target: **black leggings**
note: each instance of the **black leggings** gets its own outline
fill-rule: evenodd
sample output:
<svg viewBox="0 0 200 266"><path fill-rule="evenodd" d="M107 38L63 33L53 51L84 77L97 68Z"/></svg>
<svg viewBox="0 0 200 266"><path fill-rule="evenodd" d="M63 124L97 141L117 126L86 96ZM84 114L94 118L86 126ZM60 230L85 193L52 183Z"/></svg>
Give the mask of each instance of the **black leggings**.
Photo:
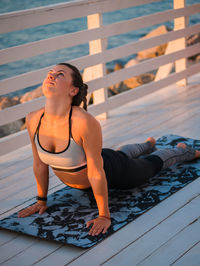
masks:
<svg viewBox="0 0 200 266"><path fill-rule="evenodd" d="M102 149L102 156L104 164L104 168L108 184L108 188L127 189L133 188L145 183L152 177L158 173L162 168L163 162L158 156L154 155L148 155L144 158L130 159L125 153L121 151L117 151L110 149Z"/></svg>

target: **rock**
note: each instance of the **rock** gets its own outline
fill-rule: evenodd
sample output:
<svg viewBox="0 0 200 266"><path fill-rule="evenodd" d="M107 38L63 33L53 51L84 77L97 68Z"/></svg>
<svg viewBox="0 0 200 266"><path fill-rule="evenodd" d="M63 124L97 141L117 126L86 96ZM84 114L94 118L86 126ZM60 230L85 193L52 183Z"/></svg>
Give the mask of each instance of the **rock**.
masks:
<svg viewBox="0 0 200 266"><path fill-rule="evenodd" d="M137 87L141 85L152 81L155 77L155 75L150 73L146 73L135 77L132 77L126 80L113 85L108 88L108 95L109 97L115 95L133 88ZM129 60L125 66L127 68L131 66L133 66L140 62L137 60L139 59L131 59L130 62ZM117 63L114 68L114 72L115 71L122 69L123 67L121 64Z"/></svg>
<svg viewBox="0 0 200 266"><path fill-rule="evenodd" d="M43 96L42 87L43 86L39 86L39 87L32 91L26 93L21 97L20 102L23 103L31 100L35 98L37 98Z"/></svg>
<svg viewBox="0 0 200 266"><path fill-rule="evenodd" d="M138 76L138 79L137 77L138 81L141 85L144 84L148 83L154 80L155 76L154 74L150 73L143 73L145 74L140 74L142 75Z"/></svg>
<svg viewBox="0 0 200 266"><path fill-rule="evenodd" d="M124 84L122 80L121 82L111 85L108 89L108 97L115 95L124 91L128 90L128 89ZM120 63L116 63L114 67L114 71L117 71L123 68L123 67Z"/></svg>
<svg viewBox="0 0 200 266"><path fill-rule="evenodd" d="M26 129L26 125L25 120L24 118L24 123L21 127L20 130L22 130Z"/></svg>
<svg viewBox="0 0 200 266"><path fill-rule="evenodd" d="M163 45L156 46L142 51L138 52L137 58L141 59L150 58L151 58L162 55L164 54L167 46L167 44L161 44ZM164 25L162 25L157 28L149 33L145 36L139 39L142 40L153 37L161 35L167 33L170 29L168 28Z"/></svg>
<svg viewBox="0 0 200 266"><path fill-rule="evenodd" d="M139 63L139 60L137 59L133 59L129 60L125 65L124 68L127 68L135 65Z"/></svg>
<svg viewBox="0 0 200 266"><path fill-rule="evenodd" d="M153 81L155 77L155 75L151 73L144 73L146 74L142 74L138 76L130 78L124 81L124 85L125 84L127 88L132 89L147 83Z"/></svg>
<svg viewBox="0 0 200 266"><path fill-rule="evenodd" d="M200 42L200 33L196 34L190 36L186 39L187 45L188 46L196 44Z"/></svg>
<svg viewBox="0 0 200 266"><path fill-rule="evenodd" d="M4 97L0 98L0 110L11 106L29 101L35 98L41 97L43 95L42 91L42 87L41 86L30 92L25 93L21 98L17 97L9 98L11 97ZM9 124L4 125L0 127L0 137L3 137L17 132L21 130L25 129L25 119L20 119L20 120L13 122Z"/></svg>
<svg viewBox="0 0 200 266"><path fill-rule="evenodd" d="M110 96L115 95L128 90L130 88L126 88L128 87L124 84L123 80L122 82L120 82L116 84L109 87L109 91L108 96Z"/></svg>
<svg viewBox="0 0 200 266"><path fill-rule="evenodd" d="M128 79L123 82L127 89L134 88L140 85L140 83L138 83L137 78L138 77L132 77ZM139 64L139 60L137 59L133 59L129 60L125 65L125 69L126 68L136 65L138 62Z"/></svg>
<svg viewBox="0 0 200 266"><path fill-rule="evenodd" d="M138 81L137 77L133 77L131 78L130 78L126 80L124 80L124 83L127 88L131 89L139 86L140 84Z"/></svg>
<svg viewBox="0 0 200 266"><path fill-rule="evenodd" d="M6 97L0 97L0 110L2 110L2 109L16 105L20 103L20 98L18 97L12 97L14 98Z"/></svg>
<svg viewBox="0 0 200 266"><path fill-rule="evenodd" d="M197 34L195 34L190 36L186 39L186 43L188 47L189 46L196 44L200 42L200 33ZM194 60L198 62L199 62L199 59L200 53L197 54L190 57L189 56L189 60Z"/></svg>
<svg viewBox="0 0 200 266"><path fill-rule="evenodd" d="M196 56L195 60L196 62L200 62L200 54Z"/></svg>
<svg viewBox="0 0 200 266"><path fill-rule="evenodd" d="M114 67L114 71L117 71L123 68L123 65L119 64L121 63L116 63Z"/></svg>
<svg viewBox="0 0 200 266"><path fill-rule="evenodd" d="M0 137L3 137L17 132L21 130L21 129L24 125L24 121L25 120L21 119L20 120L13 122L9 124L4 125L0 127Z"/></svg>
<svg viewBox="0 0 200 266"><path fill-rule="evenodd" d="M24 124L24 119L20 119L20 120L12 122L13 123L2 125L4 126L0 126L0 137L3 137L8 135L20 131L21 128ZM8 97L0 97L0 110L16 105L20 103L20 98L16 96L12 98Z"/></svg>

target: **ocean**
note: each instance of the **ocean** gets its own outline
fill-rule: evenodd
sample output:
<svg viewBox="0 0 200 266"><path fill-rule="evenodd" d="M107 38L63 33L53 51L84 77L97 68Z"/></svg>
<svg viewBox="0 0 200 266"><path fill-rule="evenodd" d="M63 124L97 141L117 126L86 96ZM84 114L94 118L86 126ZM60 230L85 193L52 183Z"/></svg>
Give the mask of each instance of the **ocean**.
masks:
<svg viewBox="0 0 200 266"><path fill-rule="evenodd" d="M79 31L87 28L87 17L66 21L19 31L4 34L0 34L0 49L2 49L31 42L73 32ZM40 68L47 67L48 65L52 65L56 63L74 59L78 57L87 55L89 51L88 43L74 47L68 48L38 56L36 56L23 60L18 61L0 66L0 78L1 80ZM108 24L141 16L174 8L173 7L173 0L164 0L162 1L140 6L103 14L103 24ZM4 13L49 5L67 2L75 2L72 0L27 0L0 0L0 13ZM160 25L153 25L155 26L145 28L117 36L113 36L108 39L108 49L116 47L137 40L148 33L151 30L159 26ZM136 55L132 55L128 57L119 59L116 61L108 62L107 67L112 69L117 62L123 65ZM200 14L196 14L191 16L189 21L190 25L193 25L200 22ZM39 85L27 88L26 88L11 95L18 95L31 90ZM188 5L194 4L199 2L199 0L187 0ZM173 21L168 21L165 25L173 29Z"/></svg>

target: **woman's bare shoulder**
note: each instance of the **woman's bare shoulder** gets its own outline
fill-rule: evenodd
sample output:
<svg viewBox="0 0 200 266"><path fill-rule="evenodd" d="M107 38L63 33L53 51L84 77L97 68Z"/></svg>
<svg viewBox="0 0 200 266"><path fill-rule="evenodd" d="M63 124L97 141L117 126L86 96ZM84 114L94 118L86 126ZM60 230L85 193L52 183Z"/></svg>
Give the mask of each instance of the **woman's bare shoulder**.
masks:
<svg viewBox="0 0 200 266"><path fill-rule="evenodd" d="M72 123L74 131L75 132L77 132L82 138L85 136L89 136L92 134L96 135L97 137L100 133L101 136L101 127L99 121L93 116L92 115L81 108L80 107L76 108L73 108L73 118Z"/></svg>
<svg viewBox="0 0 200 266"><path fill-rule="evenodd" d="M74 119L77 125L78 124L83 126L84 125L93 124L93 125L95 124L100 125L98 121L97 121L95 117L88 112L86 111L82 108L75 106L73 108L73 115L72 119Z"/></svg>
<svg viewBox="0 0 200 266"><path fill-rule="evenodd" d="M41 108L41 109L31 112L26 116L26 126L29 132L29 134L31 134L32 135L35 131L37 127L41 116L44 112L44 108Z"/></svg>
<svg viewBox="0 0 200 266"><path fill-rule="evenodd" d="M33 111L27 114L29 115L26 116L26 120L30 122L31 121L38 120L36 119L40 118L44 111L44 108L41 108L41 109L34 111Z"/></svg>

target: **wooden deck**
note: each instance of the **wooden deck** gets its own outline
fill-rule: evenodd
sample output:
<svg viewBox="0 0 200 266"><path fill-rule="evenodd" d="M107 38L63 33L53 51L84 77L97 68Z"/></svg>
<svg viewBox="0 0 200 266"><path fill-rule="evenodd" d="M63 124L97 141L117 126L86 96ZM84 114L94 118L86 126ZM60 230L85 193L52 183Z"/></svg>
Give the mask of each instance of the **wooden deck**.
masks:
<svg viewBox="0 0 200 266"><path fill-rule="evenodd" d="M154 265L174 265L189 266L200 265L200 183L200 177L198 179L162 202L93 248L85 250L54 242L47 241L4 230L0 230L0 265L18 265L22 266L35 265L60 265L84 265L88 266L103 265ZM108 120L101 121L105 147L115 147L124 143L143 141L149 136L159 137L167 133L177 134L194 138L200 138L200 74L190 78L188 87L178 87L174 85L142 98L112 111ZM32 157L30 145L0 158L0 218L5 217L35 201L36 190L34 178L32 171ZM50 185L50 194L64 186L51 172Z"/></svg>

